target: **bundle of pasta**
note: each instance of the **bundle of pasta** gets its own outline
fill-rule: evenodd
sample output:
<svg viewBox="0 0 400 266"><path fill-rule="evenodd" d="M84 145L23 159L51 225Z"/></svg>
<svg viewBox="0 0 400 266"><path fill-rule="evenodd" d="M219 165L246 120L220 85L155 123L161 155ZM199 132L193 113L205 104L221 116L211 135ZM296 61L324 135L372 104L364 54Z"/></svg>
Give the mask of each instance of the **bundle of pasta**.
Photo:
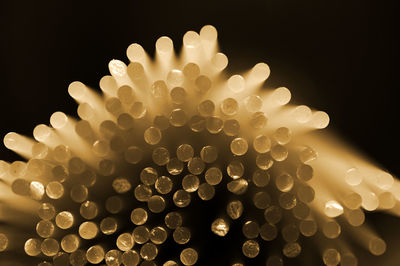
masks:
<svg viewBox="0 0 400 266"><path fill-rule="evenodd" d="M378 168L333 136L322 131L329 123L329 117L325 112L313 110L305 105L290 105L291 94L288 88L264 89L263 85L271 73L268 64L259 63L245 73L227 76L224 70L228 64L228 57L218 51L216 28L207 25L198 33L189 30L184 36L181 54L176 56L171 38L162 37L157 40L154 61L150 58L139 44L132 44L127 48L128 65L118 59L109 62L110 74L100 79L101 94L78 81L69 84L68 92L79 105L77 112L80 120L56 111L50 118L50 126L42 124L35 127L32 138L9 132L4 138L5 146L28 160L9 163L0 160L0 198L1 202L0 251L10 254L7 258L15 263L28 261L40 265L77 265L105 263L109 265L185 265L204 264L207 254L207 241L202 241L200 226L220 238L238 234L242 240L231 243L232 253L222 254L231 265L241 265L262 256L264 265L279 266L312 248L301 243L306 238L312 238L325 265L357 265L357 259L347 239L351 238L375 255L384 254L386 243L364 223L364 211L383 209L399 215L400 185L390 174ZM198 214L199 206L204 206L210 212ZM233 224L238 224L242 230L232 230ZM208 217L198 224L198 217Z"/></svg>

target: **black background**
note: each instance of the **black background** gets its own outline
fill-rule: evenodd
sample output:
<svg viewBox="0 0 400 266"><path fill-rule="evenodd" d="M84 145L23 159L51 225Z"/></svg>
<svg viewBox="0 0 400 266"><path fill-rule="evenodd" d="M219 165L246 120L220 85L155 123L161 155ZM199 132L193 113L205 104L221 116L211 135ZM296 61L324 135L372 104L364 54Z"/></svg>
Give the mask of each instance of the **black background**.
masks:
<svg viewBox="0 0 400 266"><path fill-rule="evenodd" d="M396 76L398 69L397 11L394 0L382 1L371 0L301 1L268 0L258 1L128 1L123 3L116 1L85 1L75 3L70 1L8 1L0 3L0 136L12 131L31 136L34 126L40 123L48 124L50 115L56 110L75 115L77 105L67 94L67 85L76 79L97 88L99 79L108 73L107 65L110 59L120 59L127 62L125 51L129 44L138 42L152 55L154 51L154 44L158 37L166 35L172 38L178 52L183 34L188 30L199 31L204 24L213 24L219 32L220 49L230 58L229 70L233 72L244 70L261 61L268 63L271 69L271 75L265 86L270 87L285 86L291 89L294 103L303 103L328 112L331 118L330 127L367 154L396 176L400 175L400 165L398 158L400 139L397 129L398 120L398 88ZM395 240L400 238L399 220L385 215L375 214L368 216L378 232L389 239L388 244L399 247ZM400 265L400 258L394 264L387 261L394 258L395 248L384 257L371 260L371 264L381 262L385 265ZM1 145L0 158L10 162L19 158Z"/></svg>

